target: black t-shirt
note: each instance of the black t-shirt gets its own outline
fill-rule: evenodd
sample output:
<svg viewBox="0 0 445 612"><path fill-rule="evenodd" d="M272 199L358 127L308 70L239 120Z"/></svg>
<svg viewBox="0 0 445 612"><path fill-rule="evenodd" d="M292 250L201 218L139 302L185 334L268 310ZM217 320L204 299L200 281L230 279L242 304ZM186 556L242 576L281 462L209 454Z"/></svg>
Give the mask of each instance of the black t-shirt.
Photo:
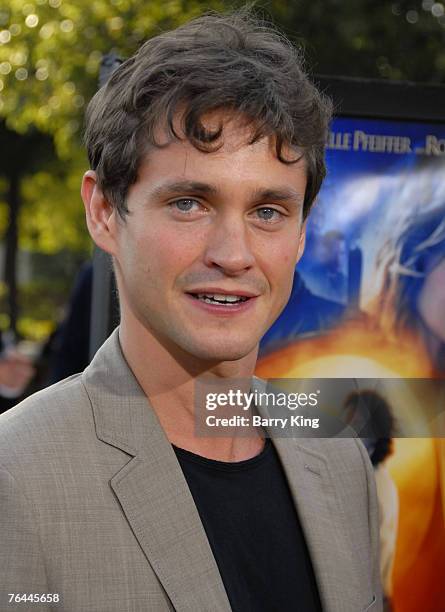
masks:
<svg viewBox="0 0 445 612"><path fill-rule="evenodd" d="M182 449L174 448L198 510L221 575L233 612L318 612L322 610L312 565L302 530L282 467L271 440L267 438L263 451L254 458L239 462L230 463L208 459Z"/></svg>

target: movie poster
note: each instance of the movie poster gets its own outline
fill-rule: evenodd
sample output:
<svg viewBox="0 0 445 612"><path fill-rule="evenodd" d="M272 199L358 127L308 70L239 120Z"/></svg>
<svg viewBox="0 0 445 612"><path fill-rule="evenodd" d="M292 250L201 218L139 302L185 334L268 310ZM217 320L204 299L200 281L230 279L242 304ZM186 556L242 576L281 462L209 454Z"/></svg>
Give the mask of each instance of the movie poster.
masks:
<svg viewBox="0 0 445 612"><path fill-rule="evenodd" d="M306 249L295 273L293 288L288 306L263 339L256 373L263 378L325 378L402 379L406 388L391 397L377 397L376 413L391 433L385 440L368 440L367 449L373 459L380 509L381 573L385 594L396 612L437 612L445 609L445 442L439 422L426 429L413 427L407 436L406 422L416 422L416 415L425 412L428 392L416 396L413 380L425 379L439 381L445 378L445 125L391 121L338 118L332 123L327 152L328 176L308 222ZM436 416L439 421L445 411L443 396Z"/></svg>

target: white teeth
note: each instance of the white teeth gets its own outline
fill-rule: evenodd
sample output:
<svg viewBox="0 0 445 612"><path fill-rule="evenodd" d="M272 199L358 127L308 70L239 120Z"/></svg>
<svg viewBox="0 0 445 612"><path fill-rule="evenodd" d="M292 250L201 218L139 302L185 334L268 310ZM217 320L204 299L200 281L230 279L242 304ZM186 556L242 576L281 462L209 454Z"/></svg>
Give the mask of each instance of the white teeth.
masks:
<svg viewBox="0 0 445 612"><path fill-rule="evenodd" d="M203 300L208 303L222 302L229 303L234 303L242 301L246 301L247 298L242 297L234 295L218 294L198 294L197 298Z"/></svg>
<svg viewBox="0 0 445 612"><path fill-rule="evenodd" d="M206 295L206 297L210 298L215 300L222 301L234 302L240 300L239 296L232 295L218 294L212 294L210 295Z"/></svg>

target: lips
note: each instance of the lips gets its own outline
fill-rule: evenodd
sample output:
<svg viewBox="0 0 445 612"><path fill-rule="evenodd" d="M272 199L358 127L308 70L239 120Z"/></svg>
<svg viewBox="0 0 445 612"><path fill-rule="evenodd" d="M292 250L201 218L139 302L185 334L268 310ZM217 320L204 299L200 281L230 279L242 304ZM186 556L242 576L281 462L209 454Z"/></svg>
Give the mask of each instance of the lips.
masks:
<svg viewBox="0 0 445 612"><path fill-rule="evenodd" d="M230 290L218 288L201 288L191 291L187 291L186 294L192 302L194 304L208 313L225 316L242 312L250 307L258 296L247 291L238 289Z"/></svg>
<svg viewBox="0 0 445 612"><path fill-rule="evenodd" d="M258 293L256 293L242 289L225 289L217 287L200 287L195 289L191 289L186 292L187 293L194 296L201 296L203 295L211 297L212 296L219 296L222 300L226 296L240 298L248 298L258 297Z"/></svg>

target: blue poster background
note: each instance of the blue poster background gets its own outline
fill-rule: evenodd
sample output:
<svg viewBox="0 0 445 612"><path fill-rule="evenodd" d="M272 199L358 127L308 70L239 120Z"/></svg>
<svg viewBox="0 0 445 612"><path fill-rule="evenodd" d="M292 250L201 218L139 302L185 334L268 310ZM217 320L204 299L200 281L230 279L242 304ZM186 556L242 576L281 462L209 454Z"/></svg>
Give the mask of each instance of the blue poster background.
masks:
<svg viewBox="0 0 445 612"><path fill-rule="evenodd" d="M331 126L327 154L328 173L317 201L310 214L307 229L307 239L305 252L297 267L292 294L288 306L263 339L260 354L265 355L288 344L302 335L327 330L339 324L346 314L365 311L381 289L378 285L384 272L378 261L385 246L396 248L397 242L411 221L417 217L437 213L437 224L445 215L445 125L364 119L336 118ZM438 248L445 255L445 239ZM426 237L418 235L419 244Z"/></svg>

